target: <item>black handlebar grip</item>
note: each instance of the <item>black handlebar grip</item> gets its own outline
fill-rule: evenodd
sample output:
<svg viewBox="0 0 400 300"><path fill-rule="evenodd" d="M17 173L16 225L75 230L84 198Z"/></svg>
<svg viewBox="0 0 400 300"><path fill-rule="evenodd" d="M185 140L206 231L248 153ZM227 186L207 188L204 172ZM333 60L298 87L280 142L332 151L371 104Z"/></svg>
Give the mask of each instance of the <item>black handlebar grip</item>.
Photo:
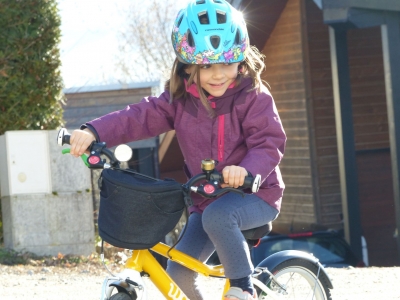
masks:
<svg viewBox="0 0 400 300"><path fill-rule="evenodd" d="M261 182L261 177L259 174L254 177L250 176L246 176L244 180L244 182L242 186L239 187L241 188L250 188L253 193L254 193L258 192ZM222 174L220 176L220 182L224 184L224 180Z"/></svg>
<svg viewBox="0 0 400 300"><path fill-rule="evenodd" d="M242 186L244 188L251 188L252 184L253 186L253 181L254 177L252 177L246 176L244 180L244 182Z"/></svg>
<svg viewBox="0 0 400 300"><path fill-rule="evenodd" d="M255 177L251 177L247 176L245 178L244 183L242 187L246 188L250 188L253 193L254 193L258 192L261 182L261 177L258 173Z"/></svg>
<svg viewBox="0 0 400 300"><path fill-rule="evenodd" d="M63 139L63 143L66 144L70 145L70 137L72 136L68 135L64 135Z"/></svg>

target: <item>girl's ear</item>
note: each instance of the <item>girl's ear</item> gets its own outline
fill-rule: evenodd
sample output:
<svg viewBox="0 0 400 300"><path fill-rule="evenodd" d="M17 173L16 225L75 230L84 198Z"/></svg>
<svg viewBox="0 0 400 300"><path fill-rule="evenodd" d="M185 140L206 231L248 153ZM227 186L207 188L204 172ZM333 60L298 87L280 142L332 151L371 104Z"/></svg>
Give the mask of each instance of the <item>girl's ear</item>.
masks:
<svg viewBox="0 0 400 300"><path fill-rule="evenodd" d="M184 68L184 72L189 75L191 75L192 71L192 66L188 66Z"/></svg>
<svg viewBox="0 0 400 300"><path fill-rule="evenodd" d="M241 75L246 74L248 70L247 67L246 63L243 63L243 62L239 64L238 69L238 74Z"/></svg>
<svg viewBox="0 0 400 300"><path fill-rule="evenodd" d="M196 74L196 65L187 65L184 69L182 73L185 75L183 77L188 80L190 79L188 78L190 78Z"/></svg>
<svg viewBox="0 0 400 300"><path fill-rule="evenodd" d="M238 67L238 74L244 74L246 70L245 65L246 64L240 63Z"/></svg>
<svg viewBox="0 0 400 300"><path fill-rule="evenodd" d="M179 63L178 65L177 72L180 77L188 79L188 78L190 75L190 71L188 69L191 67L187 65L182 63Z"/></svg>

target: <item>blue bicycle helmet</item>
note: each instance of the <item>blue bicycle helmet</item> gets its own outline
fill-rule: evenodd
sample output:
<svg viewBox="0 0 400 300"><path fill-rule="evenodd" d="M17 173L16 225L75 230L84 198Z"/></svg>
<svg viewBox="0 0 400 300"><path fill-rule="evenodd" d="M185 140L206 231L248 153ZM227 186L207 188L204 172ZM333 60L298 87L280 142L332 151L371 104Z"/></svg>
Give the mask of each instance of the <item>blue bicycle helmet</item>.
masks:
<svg viewBox="0 0 400 300"><path fill-rule="evenodd" d="M187 7L179 12L174 23L171 37L174 50L179 61L185 64L202 64L231 63L240 62L245 59L246 50L249 46L249 40L245 22L241 13L224 0L192 0Z"/></svg>

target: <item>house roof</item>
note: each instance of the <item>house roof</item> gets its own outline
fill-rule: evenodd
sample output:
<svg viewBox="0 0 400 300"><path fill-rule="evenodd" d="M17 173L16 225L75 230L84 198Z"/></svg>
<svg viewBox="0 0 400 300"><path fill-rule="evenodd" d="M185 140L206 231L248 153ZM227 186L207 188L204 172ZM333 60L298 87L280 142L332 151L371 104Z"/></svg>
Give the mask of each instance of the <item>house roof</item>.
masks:
<svg viewBox="0 0 400 300"><path fill-rule="evenodd" d="M132 89L147 88L156 88L160 87L160 81L152 81L150 82L141 82L123 83L119 82L119 83L104 85L91 86L87 86L73 87L65 89L62 91L66 94L78 93L95 92L111 91L120 90Z"/></svg>
<svg viewBox="0 0 400 300"><path fill-rule="evenodd" d="M323 12L324 23L339 28L347 29L352 28L360 28L378 26L386 22L387 14L389 12L395 13L400 12L400 0L313 0Z"/></svg>
<svg viewBox="0 0 400 300"><path fill-rule="evenodd" d="M355 8L359 8L379 10L400 11L400 0L313 0L318 5L320 9L324 9Z"/></svg>

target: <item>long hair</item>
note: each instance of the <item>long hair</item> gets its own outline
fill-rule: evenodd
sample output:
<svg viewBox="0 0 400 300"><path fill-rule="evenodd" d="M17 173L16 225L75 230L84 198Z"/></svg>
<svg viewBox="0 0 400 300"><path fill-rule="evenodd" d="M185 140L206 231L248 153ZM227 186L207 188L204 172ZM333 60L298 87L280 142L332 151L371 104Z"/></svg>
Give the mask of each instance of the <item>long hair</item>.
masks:
<svg viewBox="0 0 400 300"><path fill-rule="evenodd" d="M238 75L235 81L237 87L240 83L242 78L252 78L252 87L249 91L256 90L259 92L264 82L261 78L261 73L265 70L264 58L265 56L255 47L252 46L247 49L245 60L239 64ZM195 75L198 83L200 82L200 65L194 65L193 71L189 75L184 71L189 65L182 65L176 57L172 67L170 78L165 84L165 89L169 91L170 95L170 103L174 99L178 99L182 98L187 99L187 93L184 79L187 79L187 85L191 86L194 82ZM208 102L207 97L203 89L197 84L197 88L202 105L206 108L209 113L210 117L215 117L215 113Z"/></svg>

